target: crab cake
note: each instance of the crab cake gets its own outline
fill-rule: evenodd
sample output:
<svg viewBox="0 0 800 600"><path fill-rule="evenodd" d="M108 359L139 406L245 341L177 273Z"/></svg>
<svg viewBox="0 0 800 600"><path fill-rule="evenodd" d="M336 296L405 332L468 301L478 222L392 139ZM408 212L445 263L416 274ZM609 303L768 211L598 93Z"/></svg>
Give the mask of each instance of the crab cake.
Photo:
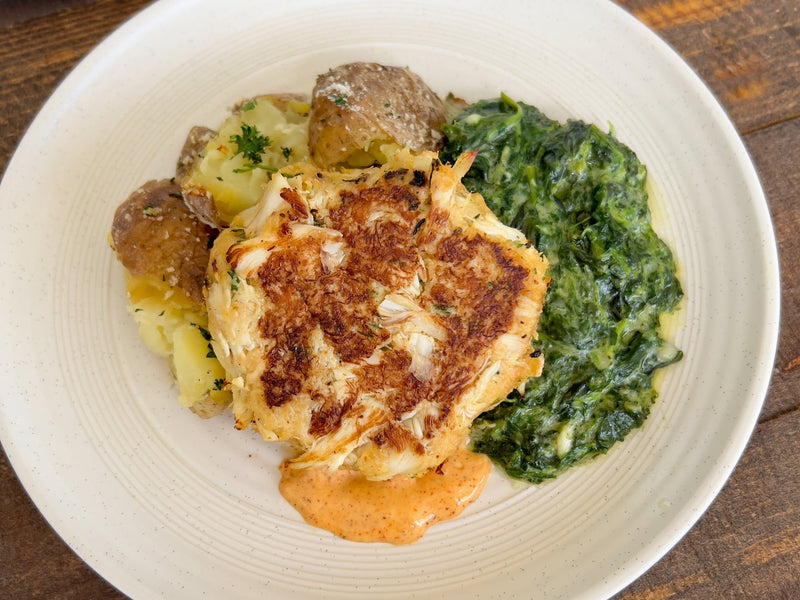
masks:
<svg viewBox="0 0 800 600"><path fill-rule="evenodd" d="M437 466L466 442L472 421L542 369L543 357L531 347L545 296L547 261L520 232L500 223L477 194L470 194L460 182L475 154L465 154L452 166L440 163L435 153L401 150L383 167L329 173L303 163L286 167L273 177L259 203L245 212L220 235L211 250L206 298L215 353L227 371L237 428L253 427L267 440L292 440L299 454L288 462L291 469L320 465L357 469L370 479L385 479L397 474L416 475Z"/></svg>

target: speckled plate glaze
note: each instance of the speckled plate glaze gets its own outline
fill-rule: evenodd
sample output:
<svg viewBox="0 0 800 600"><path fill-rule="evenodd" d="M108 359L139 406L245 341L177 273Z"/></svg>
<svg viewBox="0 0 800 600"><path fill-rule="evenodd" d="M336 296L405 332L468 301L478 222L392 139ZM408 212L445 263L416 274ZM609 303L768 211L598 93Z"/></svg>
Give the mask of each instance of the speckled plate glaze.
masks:
<svg viewBox="0 0 800 600"><path fill-rule="evenodd" d="M603 598L623 588L662 556L696 521L723 485L746 444L765 396L776 347L779 293L776 250L766 204L752 164L726 115L698 78L662 41L618 7L604 0L341 2L298 0L265 4L254 0L164 0L137 15L93 51L57 89L22 141L0 188L1 232L8 251L2 265L0 439L27 490L48 521L85 561L126 594L139 598ZM687 358L664 374L661 397L645 427L605 456L538 487L514 483L495 471L483 496L459 518L434 527L420 543L404 547L350 543L309 527L279 496L277 466L284 450L233 428L230 417L203 421L178 406L167 365L146 352L126 311L122 271L108 247L107 234L116 205L143 181L170 175L186 132L193 124L217 125L237 99L260 92L310 91L317 73L355 59L410 66L437 91L475 100L502 92L535 104L555 119L580 118L613 128L650 168L655 226L675 250L688 299L667 329Z"/></svg>

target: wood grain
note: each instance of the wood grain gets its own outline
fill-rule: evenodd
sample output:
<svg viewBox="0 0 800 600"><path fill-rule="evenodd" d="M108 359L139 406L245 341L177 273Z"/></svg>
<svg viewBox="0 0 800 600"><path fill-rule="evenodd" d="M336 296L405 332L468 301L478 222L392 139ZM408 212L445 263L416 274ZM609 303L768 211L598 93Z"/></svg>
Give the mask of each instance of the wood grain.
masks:
<svg viewBox="0 0 800 600"><path fill-rule="evenodd" d="M14 149L40 107L71 68L105 37L125 20L147 4L150 0L128 0L72 1L61 2L17 2L3 6L3 27L0 31L0 170L4 171ZM41 516L19 483L4 454L0 463L0 508L0 598L84 600L89 599L117 600L126 598L99 576L69 549Z"/></svg>
<svg viewBox="0 0 800 600"><path fill-rule="evenodd" d="M91 598L113 600L126 598L93 571L70 550L40 515L18 482L4 455L0 465L0 489L2 493L0 504L0 585L0 599L58 599L81 600Z"/></svg>
<svg viewBox="0 0 800 600"><path fill-rule="evenodd" d="M615 600L800 599L800 392L800 170L796 165L800 152L800 4L795 0L617 0L619 4L657 32L683 56L716 95L742 135L761 177L774 223L780 256L782 291L781 334L771 386L758 425L738 467L712 506L685 538L640 579L615 596ZM150 2L146 0L8 0L0 3L0 171L4 170L16 145L46 98L74 65L115 27ZM114 599L125 598L74 555L42 518L18 482L4 455L0 455L0 598Z"/></svg>
<svg viewBox="0 0 800 600"><path fill-rule="evenodd" d="M800 509L800 446L795 442L800 427L800 412L792 411L759 425L738 466L712 507L689 533L672 551L641 578L615 597L615 600L785 599L790 600L800 598Z"/></svg>
<svg viewBox="0 0 800 600"><path fill-rule="evenodd" d="M676 49L710 87L727 110L742 134L800 116L800 3L783 0L623 0L618 2L660 35Z"/></svg>
<svg viewBox="0 0 800 600"><path fill-rule="evenodd" d="M772 127L749 134L745 140L758 171L767 197L776 235L780 262L782 290L781 297L781 331L774 372L769 393L760 417L762 423L791 411L800 410L800 339L800 234L800 170L797 165L800 154L800 119L794 119Z"/></svg>
<svg viewBox="0 0 800 600"><path fill-rule="evenodd" d="M800 7L797 3L772 0L745 1L677 0L672 1L622 0L623 5L671 44L709 85L741 133L761 179L773 221L779 251L782 282L781 332L772 382L756 430L736 470L708 512L671 552L635 583L616 596L614 600L800 599L800 455L796 441L800 428L800 359L800 324L800 197L800 174L796 166L800 151Z"/></svg>
<svg viewBox="0 0 800 600"><path fill-rule="evenodd" d="M150 2L150 0L102 0L95 2L84 1L84 3L70 9L57 11L57 17L49 15L35 17L3 28L0 46L0 108L0 163L4 169L21 136L44 102L73 66L105 37L125 20ZM26 7L37 3L40 11L45 2L26 3Z"/></svg>
<svg viewBox="0 0 800 600"><path fill-rule="evenodd" d="M4 28L17 23L21 23L40 16L50 16L73 7L89 4L92 0L49 0L45 1L17 0L3 0L0 4L0 27Z"/></svg>

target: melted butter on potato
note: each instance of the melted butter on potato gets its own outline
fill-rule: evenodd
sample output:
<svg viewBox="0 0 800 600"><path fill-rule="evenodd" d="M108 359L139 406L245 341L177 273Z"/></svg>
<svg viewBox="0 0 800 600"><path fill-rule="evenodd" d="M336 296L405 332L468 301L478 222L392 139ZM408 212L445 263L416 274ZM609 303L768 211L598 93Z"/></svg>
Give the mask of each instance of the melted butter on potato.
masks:
<svg viewBox="0 0 800 600"><path fill-rule="evenodd" d="M329 168L337 166L360 167L385 163L394 151L400 147L407 147L416 152L440 149L443 139L440 127L446 118L443 102L424 82L420 77L406 68L359 62L339 66L319 76L313 89L309 125L309 142L312 160L320 167Z"/></svg>

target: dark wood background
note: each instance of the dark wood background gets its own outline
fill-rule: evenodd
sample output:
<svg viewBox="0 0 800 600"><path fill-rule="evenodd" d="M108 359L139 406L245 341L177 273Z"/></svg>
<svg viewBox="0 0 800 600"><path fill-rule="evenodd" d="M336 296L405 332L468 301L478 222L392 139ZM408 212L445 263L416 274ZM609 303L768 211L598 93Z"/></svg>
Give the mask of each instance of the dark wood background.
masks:
<svg viewBox="0 0 800 600"><path fill-rule="evenodd" d="M614 600L800 599L800 234L800 2L796 0L617 0L675 48L705 80L727 110L751 154L764 185L777 236L782 268L782 309L781 334L772 383L756 429L739 465L715 502L686 537L653 568L617 596ZM4 172L15 146L49 94L74 65L115 27L149 2L144 0L0 0L0 172ZM124 597L85 565L53 532L29 500L4 455L0 453L0 598L116 599Z"/></svg>

